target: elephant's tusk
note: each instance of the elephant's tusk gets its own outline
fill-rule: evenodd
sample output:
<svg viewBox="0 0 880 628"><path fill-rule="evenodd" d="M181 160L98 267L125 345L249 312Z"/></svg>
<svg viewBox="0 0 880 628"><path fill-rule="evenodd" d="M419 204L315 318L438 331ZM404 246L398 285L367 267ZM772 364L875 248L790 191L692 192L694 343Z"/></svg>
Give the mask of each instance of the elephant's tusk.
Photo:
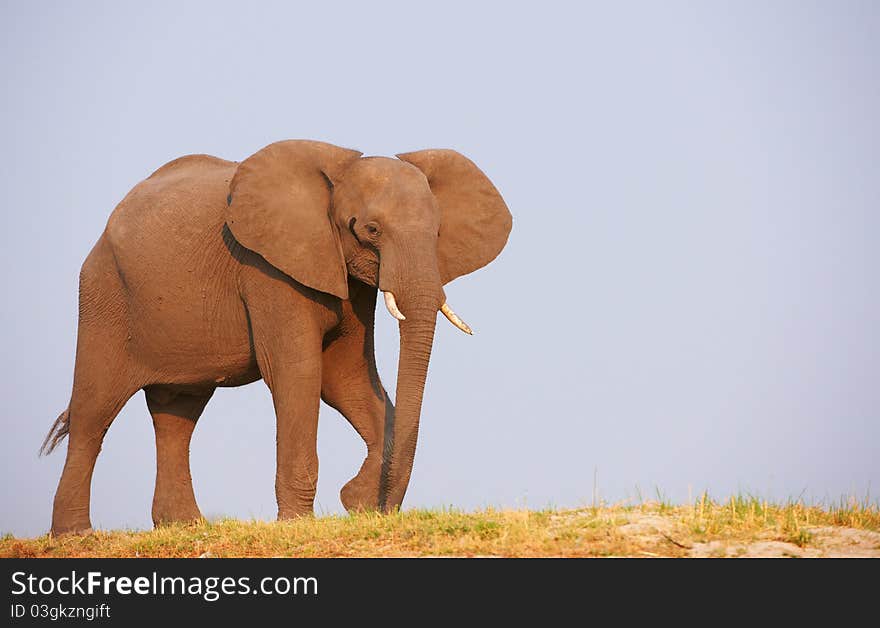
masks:
<svg viewBox="0 0 880 628"><path fill-rule="evenodd" d="M452 310L448 304L444 302L440 310L449 321L460 330L469 335L473 335L472 329Z"/></svg>
<svg viewBox="0 0 880 628"><path fill-rule="evenodd" d="M388 291L384 291L383 293L386 306L389 312L393 317L399 321L404 321L406 317L401 313L397 306L395 298L392 292Z"/></svg>

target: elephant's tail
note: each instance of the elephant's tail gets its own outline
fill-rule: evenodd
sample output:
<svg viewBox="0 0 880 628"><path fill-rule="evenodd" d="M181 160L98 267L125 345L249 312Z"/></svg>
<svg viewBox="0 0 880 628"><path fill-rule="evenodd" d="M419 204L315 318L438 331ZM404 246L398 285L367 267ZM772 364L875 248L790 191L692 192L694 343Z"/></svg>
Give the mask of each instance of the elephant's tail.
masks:
<svg viewBox="0 0 880 628"><path fill-rule="evenodd" d="M54 422L42 444L39 455L41 456L50 454L62 440L68 436L69 430L69 408L64 410Z"/></svg>

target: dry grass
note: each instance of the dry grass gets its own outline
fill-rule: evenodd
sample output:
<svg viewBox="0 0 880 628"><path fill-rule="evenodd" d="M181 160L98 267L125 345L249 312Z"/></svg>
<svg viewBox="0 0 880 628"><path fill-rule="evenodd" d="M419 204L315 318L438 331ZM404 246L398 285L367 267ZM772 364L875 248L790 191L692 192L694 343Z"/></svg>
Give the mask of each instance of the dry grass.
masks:
<svg viewBox="0 0 880 628"><path fill-rule="evenodd" d="M386 516L370 513L275 522L226 520L163 527L155 530L99 532L86 536L53 537L48 535L32 539L17 539L8 534L0 540L0 557L377 557L462 556L541 557L750 555L748 548L759 542L782 548L782 555L827 555L819 539L838 531L858 534L864 555L880 554L880 513L876 505L851 501L825 507L792 503L780 505L749 497L734 497L726 501L715 501L705 495L689 506L675 506L657 501L636 506L607 506L570 510L523 511L487 510L471 513L448 510L413 510Z"/></svg>

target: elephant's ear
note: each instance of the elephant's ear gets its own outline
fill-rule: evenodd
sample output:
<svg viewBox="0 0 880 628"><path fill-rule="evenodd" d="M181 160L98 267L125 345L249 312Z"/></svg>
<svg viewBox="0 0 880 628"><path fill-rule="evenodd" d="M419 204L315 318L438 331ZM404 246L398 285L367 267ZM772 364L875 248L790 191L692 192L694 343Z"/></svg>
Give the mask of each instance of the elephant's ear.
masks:
<svg viewBox="0 0 880 628"><path fill-rule="evenodd" d="M441 210L441 223L438 244L438 262L442 280L444 284L462 275L469 273L486 265L498 255L505 245L512 226L512 217L502 197L489 179L473 162L454 150L433 149L401 154L396 157L417 166L426 177Z"/></svg>
<svg viewBox="0 0 880 628"><path fill-rule="evenodd" d="M233 235L244 246L260 254L271 264L300 283L312 288L344 299L348 298L347 273L339 236L329 217L329 208L332 182L362 153L320 142L300 140L286 140L269 145L243 161L238 167L231 181L227 201L226 222Z"/></svg>

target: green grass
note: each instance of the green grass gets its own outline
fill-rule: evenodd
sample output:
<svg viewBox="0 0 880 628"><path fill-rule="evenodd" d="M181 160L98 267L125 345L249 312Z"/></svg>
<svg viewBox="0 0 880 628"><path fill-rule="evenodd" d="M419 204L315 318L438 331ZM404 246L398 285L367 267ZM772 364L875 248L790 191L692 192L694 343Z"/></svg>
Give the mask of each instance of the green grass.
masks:
<svg viewBox="0 0 880 628"><path fill-rule="evenodd" d="M696 544L715 542L737 547L736 553L744 553L747 544L767 539L791 544L793 550L819 548L814 528L836 528L880 532L880 513L876 505L850 500L827 506L809 506L797 501L777 505L751 496L737 496L719 502L704 494L687 506L674 505L663 499L633 506L607 505L570 510L484 510L468 514L454 509L406 511L386 516L374 513L301 519L279 522L225 520L166 526L150 531L100 531L87 536L45 536L21 540L5 534L0 540L0 557L212 557L514 556L536 557L543 556L581 557L600 556L687 556Z"/></svg>

